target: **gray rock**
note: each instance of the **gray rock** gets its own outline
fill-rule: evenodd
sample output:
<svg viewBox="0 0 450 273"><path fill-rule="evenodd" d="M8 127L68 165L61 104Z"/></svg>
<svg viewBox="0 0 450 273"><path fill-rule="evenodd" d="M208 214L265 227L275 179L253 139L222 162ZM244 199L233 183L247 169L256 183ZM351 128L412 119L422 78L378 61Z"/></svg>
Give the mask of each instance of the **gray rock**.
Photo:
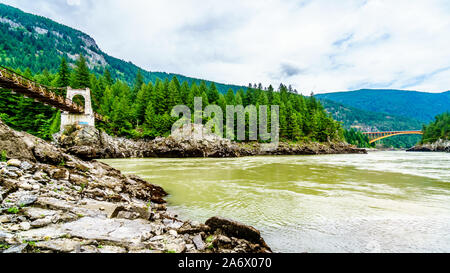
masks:
<svg viewBox="0 0 450 273"><path fill-rule="evenodd" d="M29 241L44 241L50 239L55 239L60 238L66 235L64 231L61 227L61 225L52 225L42 228L35 229L31 229L27 231L23 231L18 234L21 239Z"/></svg>
<svg viewBox="0 0 450 273"><path fill-rule="evenodd" d="M27 191L18 191L8 195L3 201L2 206L6 208L17 207L21 207L28 206L36 202L37 198L36 196Z"/></svg>
<svg viewBox="0 0 450 273"><path fill-rule="evenodd" d="M160 235L152 237L149 241L152 242L157 241L161 241L165 239L167 237Z"/></svg>
<svg viewBox="0 0 450 273"><path fill-rule="evenodd" d="M43 179L45 177L46 177L48 176L44 173L40 171L39 171L35 173L32 178L39 181Z"/></svg>
<svg viewBox="0 0 450 273"><path fill-rule="evenodd" d="M270 249L265 242L261 236L259 231L253 227L245 225L241 223L227 219L222 218L218 217L213 217L206 221L206 225L208 225L213 230L221 229L226 235L231 237L235 237L247 240L253 243L258 244L270 250Z"/></svg>
<svg viewBox="0 0 450 273"><path fill-rule="evenodd" d="M109 218L114 218L118 213L121 210L122 206L118 204L116 204L109 202L104 202L88 199L84 199L82 202L82 208L94 211L97 213L88 213L94 215L99 214L103 214L107 216Z"/></svg>
<svg viewBox="0 0 450 273"><path fill-rule="evenodd" d="M223 235L218 235L215 239L213 243L214 245L225 244L231 244L232 240L230 238Z"/></svg>
<svg viewBox="0 0 450 273"><path fill-rule="evenodd" d="M29 191L33 190L33 186L29 183L27 182L23 182L19 184L19 187L25 190Z"/></svg>
<svg viewBox="0 0 450 273"><path fill-rule="evenodd" d="M22 230L26 231L31 229L31 226L29 222L23 222L19 224L21 230Z"/></svg>
<svg viewBox="0 0 450 273"><path fill-rule="evenodd" d="M32 220L40 219L45 218L50 216L54 216L57 212L50 210L39 208L32 207L28 207L23 209L23 213Z"/></svg>
<svg viewBox="0 0 450 273"><path fill-rule="evenodd" d="M11 166L19 168L22 162L20 160L16 159L12 159L8 161L7 164L9 166Z"/></svg>
<svg viewBox="0 0 450 273"><path fill-rule="evenodd" d="M170 229L178 229L182 227L184 223L180 221L177 221L168 219L164 219L163 222L163 224L167 226Z"/></svg>
<svg viewBox="0 0 450 273"><path fill-rule="evenodd" d="M130 220L134 220L138 218L139 218L139 214L133 212L125 211L120 211L117 215L116 219L117 218L127 219Z"/></svg>
<svg viewBox="0 0 450 273"><path fill-rule="evenodd" d="M39 197L36 203L43 207L45 207L56 210L69 211L73 208L73 204L70 203L65 201L54 198L46 197Z"/></svg>
<svg viewBox="0 0 450 273"><path fill-rule="evenodd" d="M3 223L10 223L11 221L11 216L9 215L0 215L0 224Z"/></svg>
<svg viewBox="0 0 450 273"><path fill-rule="evenodd" d="M69 239L56 239L54 240L37 242L35 247L39 247L39 248L51 250L57 252L67 253L72 252L76 250L76 248L80 246L80 242L78 241L73 240Z"/></svg>
<svg viewBox="0 0 450 273"><path fill-rule="evenodd" d="M154 229L152 229L154 234L158 236L162 234L163 234L164 231L162 226L161 225L157 225L152 228Z"/></svg>
<svg viewBox="0 0 450 273"><path fill-rule="evenodd" d="M194 244L197 249L200 250L200 251L205 249L205 245L201 236L202 235L196 235L195 237L194 235L193 242Z"/></svg>
<svg viewBox="0 0 450 273"><path fill-rule="evenodd" d="M127 252L125 248L120 247L116 246L111 246L107 245L98 249L99 252L102 253L106 254L113 253L125 253Z"/></svg>
<svg viewBox="0 0 450 273"><path fill-rule="evenodd" d="M150 231L151 231L151 224L142 220L137 220L115 219L84 217L74 222L63 224L63 230L72 236L89 240L93 240L115 242L125 244L134 243L132 242L140 241L142 237Z"/></svg>
<svg viewBox="0 0 450 273"><path fill-rule="evenodd" d="M45 218L36 220L30 223L33 228L38 228L50 225L51 223L52 225L52 219L51 217L47 217Z"/></svg>
<svg viewBox="0 0 450 273"><path fill-rule="evenodd" d="M8 253L12 254L10 253L24 253L28 245L26 244L23 244L19 245L13 246L9 248L3 252L4 254Z"/></svg>
<svg viewBox="0 0 450 273"><path fill-rule="evenodd" d="M50 164L57 166L63 162L64 158L61 152L53 146L49 144L44 141L45 142L38 142L34 148L33 153L36 159L40 162Z"/></svg>
<svg viewBox="0 0 450 273"><path fill-rule="evenodd" d="M17 178L20 176L15 172L10 171L7 169L2 169L0 172L0 174L4 174L2 175L13 178Z"/></svg>
<svg viewBox="0 0 450 273"><path fill-rule="evenodd" d="M22 163L21 161L20 168L23 170L27 171L33 168L33 165L27 162L28 161L23 161Z"/></svg>
<svg viewBox="0 0 450 273"><path fill-rule="evenodd" d="M166 251L171 252L180 253L184 253L186 250L186 246L185 242L181 242L183 241L180 242L172 243L167 244L165 248L166 248Z"/></svg>
<svg viewBox="0 0 450 273"><path fill-rule="evenodd" d="M51 171L50 175L53 179L57 179L62 180L68 179L69 173L66 169L61 168L59 169L55 169Z"/></svg>
<svg viewBox="0 0 450 273"><path fill-rule="evenodd" d="M19 199L17 203L18 204L21 206L28 206L36 202L37 201L37 197L35 195L31 194L23 194Z"/></svg>
<svg viewBox="0 0 450 273"><path fill-rule="evenodd" d="M0 230L0 242L4 243L5 242L9 239L13 238L13 234Z"/></svg>

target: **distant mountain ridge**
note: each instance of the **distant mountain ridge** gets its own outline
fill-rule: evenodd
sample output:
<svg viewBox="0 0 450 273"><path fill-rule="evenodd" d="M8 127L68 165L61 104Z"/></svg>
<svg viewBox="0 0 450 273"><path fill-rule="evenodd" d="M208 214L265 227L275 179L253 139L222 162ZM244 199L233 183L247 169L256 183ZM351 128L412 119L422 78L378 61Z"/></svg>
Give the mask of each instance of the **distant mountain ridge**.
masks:
<svg viewBox="0 0 450 273"><path fill-rule="evenodd" d="M345 129L349 129L353 128L362 131L380 131L403 130L416 130L421 129L424 123L415 119L399 116L383 113L372 112L359 109L326 99L319 99L327 111L337 120L343 123Z"/></svg>
<svg viewBox="0 0 450 273"><path fill-rule="evenodd" d="M415 119L383 113L372 112L356 108L322 98L323 99L319 99L327 111L332 115L334 119L341 122L346 129L353 129L364 132L377 131L409 130L419 130L423 128L424 123ZM405 148L409 148L415 145L420 141L421 137L414 135L407 135L386 139L379 143L386 147Z"/></svg>
<svg viewBox="0 0 450 273"><path fill-rule="evenodd" d="M132 63L115 58L107 54L100 49L93 38L80 31L58 23L44 17L26 13L16 8L0 3L0 65L11 67L15 69L19 68L23 70L29 68L35 73L47 70L54 73L58 68L61 57L65 56L70 64L74 64L79 55L82 54L86 57L91 70L98 74L102 74L105 68L109 69L113 78L120 79L132 84L139 69L145 80L155 82L158 78L162 80L176 76L180 82L187 81L190 85L193 81L199 83L203 80L177 74L161 72L151 72L140 68ZM243 86L215 83L220 93L225 93L231 88L235 92ZM207 84L213 82L205 80Z"/></svg>
<svg viewBox="0 0 450 273"><path fill-rule="evenodd" d="M414 91L394 90L363 89L355 91L320 94L316 95L317 98L324 99L366 111L382 113L414 119L426 123L434 120L436 116L445 112L450 111L450 91L439 93L430 93Z"/></svg>

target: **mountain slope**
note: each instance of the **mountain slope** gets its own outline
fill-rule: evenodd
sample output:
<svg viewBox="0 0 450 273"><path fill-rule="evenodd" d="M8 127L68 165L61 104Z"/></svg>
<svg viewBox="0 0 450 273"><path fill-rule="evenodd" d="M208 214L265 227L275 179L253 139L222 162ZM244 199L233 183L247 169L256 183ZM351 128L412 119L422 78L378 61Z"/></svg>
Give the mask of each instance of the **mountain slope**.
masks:
<svg viewBox="0 0 450 273"><path fill-rule="evenodd" d="M30 68L34 73L43 71L45 69L51 72L55 72L59 66L61 57L65 57L73 65L80 54L86 55L91 70L98 74L102 74L105 68L109 69L113 78L123 80L129 83L133 83L137 73L140 68L133 64L110 56L102 51L97 45L94 39L82 32L55 22L47 18L26 13L18 9L4 4L0 4L0 65L23 69ZM199 83L201 80L180 75L161 72L151 72L140 69L145 81L155 82L157 78L164 80L166 77L170 80L173 76L177 77L179 81L186 81L190 84L194 82ZM236 91L242 86L231 85L216 83L219 92L226 93L230 88ZM211 81L205 81L209 85Z"/></svg>
<svg viewBox="0 0 450 273"><path fill-rule="evenodd" d="M344 128L349 129L354 128L354 129L367 132L372 131L412 130L416 130L421 129L424 123L417 120L405 117L381 113L366 111L329 100L325 99L320 99L326 110L328 112L332 115L335 120L342 122ZM410 148L419 142L421 138L420 136L409 135L407 136L398 136L384 140L380 142L384 147Z"/></svg>
<svg viewBox="0 0 450 273"><path fill-rule="evenodd" d="M409 118L381 113L366 111L339 103L325 99L320 99L326 110L337 120L343 123L344 127L348 129L353 128L363 131L379 131L402 130L413 130L422 129L423 123L417 120Z"/></svg>
<svg viewBox="0 0 450 273"><path fill-rule="evenodd" d="M385 113L393 115L415 119L427 123L433 120L437 115L450 110L450 92L438 93L429 93L412 91L390 90L367 90L361 90L349 92L345 92L321 94L315 96L321 99L325 99L363 110L372 112Z"/></svg>

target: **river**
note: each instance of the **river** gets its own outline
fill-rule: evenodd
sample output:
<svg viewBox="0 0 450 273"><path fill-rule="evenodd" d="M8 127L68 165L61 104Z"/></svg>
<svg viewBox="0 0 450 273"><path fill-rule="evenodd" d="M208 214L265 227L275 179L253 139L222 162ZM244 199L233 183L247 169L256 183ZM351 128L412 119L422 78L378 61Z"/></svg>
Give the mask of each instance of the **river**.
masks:
<svg viewBox="0 0 450 273"><path fill-rule="evenodd" d="M217 215L234 219L253 226L261 231L262 235L275 252L301 253L332 252L354 253L367 252L450 252L450 153L372 152L367 155L282 156L217 159L125 159L103 161L127 174L136 174L166 189L171 195L167 198L170 210L177 211L182 218L202 221Z"/></svg>

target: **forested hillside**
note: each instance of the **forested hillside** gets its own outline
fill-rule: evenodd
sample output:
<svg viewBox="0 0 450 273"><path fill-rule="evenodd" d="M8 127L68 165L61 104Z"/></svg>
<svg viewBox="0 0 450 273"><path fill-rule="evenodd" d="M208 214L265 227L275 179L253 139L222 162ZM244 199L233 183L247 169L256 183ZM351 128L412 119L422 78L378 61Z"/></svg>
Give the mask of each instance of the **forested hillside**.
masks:
<svg viewBox="0 0 450 273"><path fill-rule="evenodd" d="M344 139L341 125L332 118L324 109L320 102L313 97L306 97L297 94L284 85L280 85L278 92L271 87L264 90L256 88L239 89L236 93L231 89L224 95L220 93L213 82L209 85L205 82L189 84L187 81L181 82L176 78L161 80L157 79L155 83L145 81L142 75L138 71L133 85L129 86L126 82L119 80L115 81L106 69L104 74L100 76L89 71L85 58L81 55L73 71L63 58L57 73L52 73L45 71L34 76L29 68L25 71L17 70L17 72L46 85L57 86L72 86L76 88L90 88L92 92L92 99L94 111L98 112L108 119L107 123L97 125L112 135L139 138L154 138L160 136L167 136L170 132L172 124L177 120L169 115L173 107L179 104L188 105L193 112L194 97L203 97L203 108L210 104L219 105L225 113L227 105L280 105L280 136L283 140L292 141L317 141L322 142L340 140ZM31 100L11 93L3 89L0 93L0 110L2 120L14 128L27 131L40 137L47 139L59 128L59 113L47 107L39 105Z"/></svg>
<svg viewBox="0 0 450 273"><path fill-rule="evenodd" d="M25 13L20 10L0 3L0 65L23 70L30 69L32 73L40 73L46 70L51 73L56 73L62 56L67 59L69 66L74 66L80 54L84 55L92 72L99 76L107 69L114 80L121 80L132 84L139 69L145 82L160 80L171 79L175 76L181 81L186 81L190 85L195 82L200 85L201 80L179 75L160 72L150 72L143 70L131 63L110 56L101 50L90 36L82 32L55 22L43 17ZM216 83L219 92L224 93L231 89L237 92L239 86ZM206 81L207 85L212 82Z"/></svg>
<svg viewBox="0 0 450 273"><path fill-rule="evenodd" d="M450 140L450 112L446 112L436 117L434 122L433 122L428 125L424 126L423 130L424 134L423 136L422 143L433 143L441 139L446 140Z"/></svg>
<svg viewBox="0 0 450 273"><path fill-rule="evenodd" d="M430 93L410 91L392 90L361 90L357 91L322 94L317 95L318 98L330 100L336 102L363 110L410 118L427 123L433 120L435 116L442 113L450 110L450 92L438 93Z"/></svg>

